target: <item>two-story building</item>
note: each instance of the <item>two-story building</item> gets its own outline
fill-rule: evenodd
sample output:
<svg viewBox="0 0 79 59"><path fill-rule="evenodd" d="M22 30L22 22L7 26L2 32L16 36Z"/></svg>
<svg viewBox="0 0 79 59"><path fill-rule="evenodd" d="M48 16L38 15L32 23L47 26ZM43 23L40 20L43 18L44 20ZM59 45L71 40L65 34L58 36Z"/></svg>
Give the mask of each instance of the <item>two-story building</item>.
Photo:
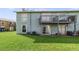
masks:
<svg viewBox="0 0 79 59"><path fill-rule="evenodd" d="M48 34L49 35L58 33L65 34L66 34L67 31L73 31L74 32L79 31L79 11L17 11L16 14L16 30L17 34L25 34L35 32L42 35L43 34Z"/></svg>

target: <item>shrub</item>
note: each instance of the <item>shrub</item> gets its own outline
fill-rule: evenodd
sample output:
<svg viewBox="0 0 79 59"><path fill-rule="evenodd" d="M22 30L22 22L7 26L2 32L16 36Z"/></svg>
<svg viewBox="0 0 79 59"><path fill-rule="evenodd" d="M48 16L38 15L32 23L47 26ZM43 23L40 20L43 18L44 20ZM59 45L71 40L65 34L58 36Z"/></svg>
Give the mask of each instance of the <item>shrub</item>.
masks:
<svg viewBox="0 0 79 59"><path fill-rule="evenodd" d="M37 35L36 31L33 31L32 33L33 35Z"/></svg>
<svg viewBox="0 0 79 59"><path fill-rule="evenodd" d="M67 35L69 36L73 36L74 33L71 31L67 31Z"/></svg>
<svg viewBox="0 0 79 59"><path fill-rule="evenodd" d="M79 31L77 31L76 34L79 35Z"/></svg>
<svg viewBox="0 0 79 59"><path fill-rule="evenodd" d="M27 34L31 34L31 32L27 32Z"/></svg>
<svg viewBox="0 0 79 59"><path fill-rule="evenodd" d="M60 32L59 33L55 33L55 35L62 35Z"/></svg>

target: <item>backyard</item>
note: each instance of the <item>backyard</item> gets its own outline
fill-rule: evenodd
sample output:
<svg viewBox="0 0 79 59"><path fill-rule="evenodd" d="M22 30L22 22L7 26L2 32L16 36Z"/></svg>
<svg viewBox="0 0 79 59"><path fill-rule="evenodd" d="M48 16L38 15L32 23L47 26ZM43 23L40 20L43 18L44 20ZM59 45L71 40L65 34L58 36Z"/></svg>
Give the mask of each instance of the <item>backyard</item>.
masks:
<svg viewBox="0 0 79 59"><path fill-rule="evenodd" d="M16 32L0 32L0 51L68 51L79 50L79 37L77 36L46 36L32 35L17 35Z"/></svg>

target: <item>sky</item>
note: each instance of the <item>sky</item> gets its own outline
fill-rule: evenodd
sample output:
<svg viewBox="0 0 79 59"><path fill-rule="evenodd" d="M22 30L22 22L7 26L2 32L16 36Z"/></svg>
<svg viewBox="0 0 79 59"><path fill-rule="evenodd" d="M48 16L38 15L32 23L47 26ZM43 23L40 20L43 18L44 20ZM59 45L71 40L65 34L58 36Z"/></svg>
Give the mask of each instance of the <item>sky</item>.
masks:
<svg viewBox="0 0 79 59"><path fill-rule="evenodd" d="M16 21L16 12L14 11L19 11L23 8L0 8L0 18L4 18L8 19L12 21ZM45 11L49 10L49 11L53 10L51 11L56 11L69 10L79 10L79 8L26 8L26 10L32 10L36 11L40 10L38 11L44 10Z"/></svg>

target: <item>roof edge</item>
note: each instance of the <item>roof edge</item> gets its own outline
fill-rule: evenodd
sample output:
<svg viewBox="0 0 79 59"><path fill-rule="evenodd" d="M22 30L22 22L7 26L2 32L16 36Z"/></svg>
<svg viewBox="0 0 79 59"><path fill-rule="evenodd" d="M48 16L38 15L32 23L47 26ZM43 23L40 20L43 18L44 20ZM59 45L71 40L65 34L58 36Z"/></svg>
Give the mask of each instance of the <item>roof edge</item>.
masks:
<svg viewBox="0 0 79 59"><path fill-rule="evenodd" d="M75 13L79 12L79 10L73 10L69 11L16 11L16 13Z"/></svg>

